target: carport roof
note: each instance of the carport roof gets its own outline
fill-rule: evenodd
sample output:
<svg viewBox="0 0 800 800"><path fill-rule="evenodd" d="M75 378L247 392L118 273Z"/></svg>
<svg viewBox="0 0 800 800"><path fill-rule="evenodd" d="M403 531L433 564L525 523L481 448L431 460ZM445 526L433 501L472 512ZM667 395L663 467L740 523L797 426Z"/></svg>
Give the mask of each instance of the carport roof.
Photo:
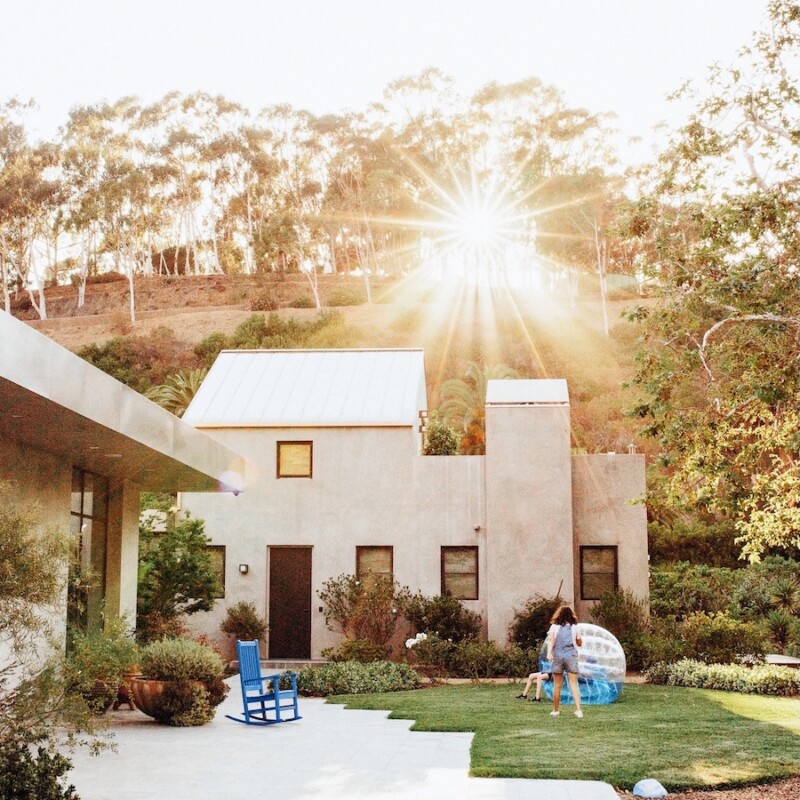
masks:
<svg viewBox="0 0 800 800"><path fill-rule="evenodd" d="M127 478L149 491L204 491L231 488L244 467L241 457L7 313L0 311L0 437L63 457L75 466L113 478Z"/></svg>

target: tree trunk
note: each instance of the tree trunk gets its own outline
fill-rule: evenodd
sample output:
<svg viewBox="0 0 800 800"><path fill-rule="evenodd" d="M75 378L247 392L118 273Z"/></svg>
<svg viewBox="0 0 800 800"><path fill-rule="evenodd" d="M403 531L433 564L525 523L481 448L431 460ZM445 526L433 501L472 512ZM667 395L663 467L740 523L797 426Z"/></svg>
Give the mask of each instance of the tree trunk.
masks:
<svg viewBox="0 0 800 800"><path fill-rule="evenodd" d="M594 224L594 234L597 264L603 321L604 334L608 337L610 332L607 303L607 284L606 280L607 262L607 243L605 239L601 240L598 226L596 222Z"/></svg>

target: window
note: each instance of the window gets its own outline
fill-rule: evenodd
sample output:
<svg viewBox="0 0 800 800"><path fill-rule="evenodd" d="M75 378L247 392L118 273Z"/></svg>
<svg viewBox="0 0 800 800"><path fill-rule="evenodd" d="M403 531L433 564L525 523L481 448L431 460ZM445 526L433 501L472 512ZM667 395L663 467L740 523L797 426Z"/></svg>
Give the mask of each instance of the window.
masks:
<svg viewBox="0 0 800 800"><path fill-rule="evenodd" d="M313 443L309 441L279 441L277 445L277 478L312 478L312 453Z"/></svg>
<svg viewBox="0 0 800 800"><path fill-rule="evenodd" d="M478 547L474 546L457 547L443 546L441 550L441 594L462 600L473 600L478 599Z"/></svg>
<svg viewBox="0 0 800 800"><path fill-rule="evenodd" d="M69 623L83 630L98 630L102 624L102 608L105 595L106 571L106 541L108 494L108 482L106 478L73 467L72 481L70 527L76 541L75 562L70 572L68 613Z"/></svg>
<svg viewBox="0 0 800 800"><path fill-rule="evenodd" d="M598 600L604 592L617 590L618 584L617 555L618 547L614 546L581 546L580 551L581 600Z"/></svg>
<svg viewBox="0 0 800 800"><path fill-rule="evenodd" d="M366 580L371 576L376 577L381 576L393 580L393 548L389 546L356 546L356 577L362 581Z"/></svg>
<svg viewBox="0 0 800 800"><path fill-rule="evenodd" d="M218 582L218 592L212 596L216 599L221 599L225 597L225 563L226 565L225 554L226 550L225 546L215 545L210 545L205 548L210 557L213 573L216 577Z"/></svg>

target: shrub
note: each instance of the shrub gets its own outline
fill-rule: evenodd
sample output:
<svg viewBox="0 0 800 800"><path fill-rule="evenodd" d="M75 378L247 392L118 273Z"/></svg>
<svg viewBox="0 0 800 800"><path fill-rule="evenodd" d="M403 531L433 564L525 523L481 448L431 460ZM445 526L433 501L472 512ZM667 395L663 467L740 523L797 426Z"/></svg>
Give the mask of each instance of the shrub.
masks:
<svg viewBox="0 0 800 800"><path fill-rule="evenodd" d="M557 608L565 603L560 596L549 598L538 594L527 600L521 609L514 609L514 618L509 629L509 636L510 640L524 649L539 651L545 639L550 626L550 621Z"/></svg>
<svg viewBox="0 0 800 800"><path fill-rule="evenodd" d="M313 299L306 294L304 294L296 297L288 303L289 308L302 309L314 308L315 306Z"/></svg>
<svg viewBox="0 0 800 800"><path fill-rule="evenodd" d="M684 522L677 520L669 524L658 522L651 522L648 526L648 547L652 564L659 565L684 561L704 564L708 566L734 568L740 566L739 556L741 549L735 542L736 532L731 524L705 523L701 521Z"/></svg>
<svg viewBox="0 0 800 800"><path fill-rule="evenodd" d="M114 271L109 271L87 276L86 281L87 285L98 284L105 284L115 282L125 282L129 279L125 275ZM78 279L77 275L72 277Z"/></svg>
<svg viewBox="0 0 800 800"><path fill-rule="evenodd" d="M680 624L677 634L686 644L694 658L705 663L731 663L743 656L761 657L764 653L764 633L761 627L753 623L744 622L734 619L724 612L713 614L699 612L690 615Z"/></svg>
<svg viewBox="0 0 800 800"><path fill-rule="evenodd" d="M263 642L267 628L266 620L257 613L254 604L242 601L228 608L224 619L220 626L222 632L233 635L237 640L248 641L257 640Z"/></svg>
<svg viewBox="0 0 800 800"><path fill-rule="evenodd" d="M453 655L453 667L456 674L461 677L468 677L474 679L488 678L509 675L509 660L507 654L494 641L488 640L469 639L459 642Z"/></svg>
<svg viewBox="0 0 800 800"><path fill-rule="evenodd" d="M72 767L71 762L65 757L40 745L34 749L21 738L0 740L0 796L5 800L80 800L73 785L62 785L63 778Z"/></svg>
<svg viewBox="0 0 800 800"><path fill-rule="evenodd" d="M215 332L201 340L194 348L194 353L200 361L205 367L210 368L221 351L226 348L227 337L223 333Z"/></svg>
<svg viewBox="0 0 800 800"><path fill-rule="evenodd" d="M435 678L447 676L452 670L456 645L451 641L441 638L433 633L422 638L410 639L406 641L407 655L410 664L416 667L429 677Z"/></svg>
<svg viewBox="0 0 800 800"><path fill-rule="evenodd" d="M269 290L264 290L249 298L248 305L248 309L252 311L276 311L280 306L280 302L273 292Z"/></svg>
<svg viewBox="0 0 800 800"><path fill-rule="evenodd" d="M648 624L645 602L637 598L628 590L604 592L591 611L593 620L616 636L625 652L627 667L634 670L642 669L648 662L648 645L646 635Z"/></svg>
<svg viewBox="0 0 800 800"><path fill-rule="evenodd" d="M647 681L654 684L681 686L741 692L745 693L784 696L794 696L800 694L800 672L792 668L769 665L757 665L752 667L729 664L707 664L695 660L685 659L673 664L658 663L646 672Z"/></svg>
<svg viewBox="0 0 800 800"><path fill-rule="evenodd" d="M424 455L443 455L448 456L457 455L459 447L459 439L458 434L437 417L435 415L428 423L425 434L425 438Z"/></svg>
<svg viewBox="0 0 800 800"><path fill-rule="evenodd" d="M315 667L304 668L298 675L298 690L303 694L313 696L327 696L341 694L361 694L409 690L421 688L422 684L421 677L407 664L384 661L365 664L354 661L347 661Z"/></svg>
<svg viewBox="0 0 800 800"><path fill-rule="evenodd" d="M162 723L175 726L188 726L201 725L213 719L215 707L221 703L228 690L222 679L224 672L224 664L218 653L208 646L188 639L165 639L150 644L141 650L141 664L143 675L151 679L172 682L165 689L154 714L155 719Z"/></svg>
<svg viewBox="0 0 800 800"><path fill-rule="evenodd" d="M322 657L335 662L352 661L367 663L382 661L387 658L389 648L384 645L374 643L364 639L346 639L338 648L322 650Z"/></svg>
<svg viewBox="0 0 800 800"><path fill-rule="evenodd" d="M736 570L710 567L700 564L690 564L686 562L681 562L666 568L652 570L650 584L650 608L653 615L663 618L670 617L680 620L695 612L714 613L726 610L734 587L738 579Z"/></svg>
<svg viewBox="0 0 800 800"><path fill-rule="evenodd" d="M362 289L352 289L346 288L334 290L329 293L326 304L331 307L340 306L353 306L362 304L366 302L366 298Z"/></svg>
<svg viewBox="0 0 800 800"><path fill-rule="evenodd" d="M364 639L376 645L385 646L394 633L398 618L402 614L409 597L408 589L385 577L369 575L363 582L355 576L342 574L336 578L326 581L318 594L324 605L324 618L329 629L341 631L348 639Z"/></svg>
<svg viewBox="0 0 800 800"><path fill-rule="evenodd" d="M224 664L221 657L210 647L189 639L164 639L142 647L140 661L143 675L148 678L167 681L212 681L224 674Z"/></svg>
<svg viewBox="0 0 800 800"><path fill-rule="evenodd" d="M416 631L435 635L442 639L456 643L468 638L474 638L478 636L481 626L481 619L480 615L465 608L461 602L453 597L440 595L427 597L419 593L410 598L405 605L404 614Z"/></svg>

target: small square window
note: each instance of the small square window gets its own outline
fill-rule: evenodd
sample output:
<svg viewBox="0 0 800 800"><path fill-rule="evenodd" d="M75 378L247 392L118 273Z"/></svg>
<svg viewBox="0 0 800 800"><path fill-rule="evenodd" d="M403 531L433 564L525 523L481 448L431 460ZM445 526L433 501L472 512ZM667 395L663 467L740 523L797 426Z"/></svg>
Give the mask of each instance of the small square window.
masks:
<svg viewBox="0 0 800 800"><path fill-rule="evenodd" d="M373 577L384 577L392 581L393 575L393 548L389 546L356 546L356 576L359 580L363 581Z"/></svg>
<svg viewBox="0 0 800 800"><path fill-rule="evenodd" d="M313 460L312 455L313 445L312 441L301 441L297 442L287 441L277 442L277 478L311 478Z"/></svg>
<svg viewBox="0 0 800 800"><path fill-rule="evenodd" d="M581 546L580 551L580 565L581 599L586 600L597 600L607 591L615 591L618 587L618 577L617 546Z"/></svg>
<svg viewBox="0 0 800 800"><path fill-rule="evenodd" d="M442 546L441 551L441 595L449 596L462 600L474 600L479 598L478 573L478 547L473 546L457 547Z"/></svg>

